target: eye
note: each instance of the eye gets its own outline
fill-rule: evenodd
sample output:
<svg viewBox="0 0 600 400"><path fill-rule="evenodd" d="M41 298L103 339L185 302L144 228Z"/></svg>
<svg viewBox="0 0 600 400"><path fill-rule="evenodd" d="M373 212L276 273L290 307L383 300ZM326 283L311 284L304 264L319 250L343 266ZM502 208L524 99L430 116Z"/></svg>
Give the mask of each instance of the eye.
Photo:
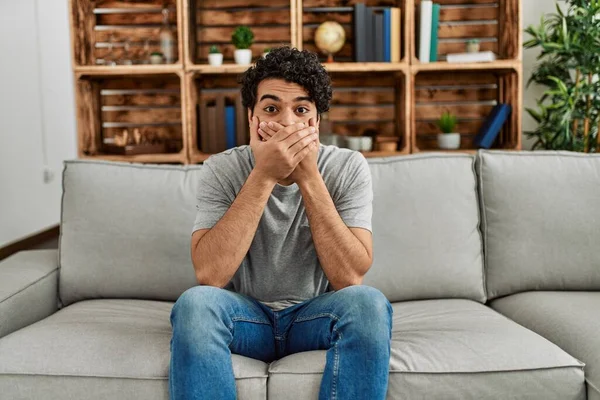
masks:
<svg viewBox="0 0 600 400"><path fill-rule="evenodd" d="M271 105L272 106L268 106L264 108L264 111L268 113L272 113L277 111L276 107L275 107Z"/></svg>
<svg viewBox="0 0 600 400"><path fill-rule="evenodd" d="M299 114L304 114L309 112L309 109L303 106L301 106L297 108L297 112L301 113Z"/></svg>

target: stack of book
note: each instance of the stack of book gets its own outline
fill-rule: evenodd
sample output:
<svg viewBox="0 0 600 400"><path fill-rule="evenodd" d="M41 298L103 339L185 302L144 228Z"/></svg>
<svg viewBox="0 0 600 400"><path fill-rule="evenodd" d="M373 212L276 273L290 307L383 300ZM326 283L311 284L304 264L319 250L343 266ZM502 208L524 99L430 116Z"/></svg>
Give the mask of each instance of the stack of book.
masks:
<svg viewBox="0 0 600 400"><path fill-rule="evenodd" d="M354 58L356 62L399 62L401 57L401 10L397 7L368 7L363 3L356 3L354 7Z"/></svg>
<svg viewBox="0 0 600 400"><path fill-rule="evenodd" d="M438 33L440 21L440 4L433 3L431 0L422 0L420 4L418 47L418 58L421 63L438 62ZM496 55L490 51L483 52L466 53L453 53L447 55L447 62L452 63L485 62L495 61Z"/></svg>
<svg viewBox="0 0 600 400"><path fill-rule="evenodd" d="M241 95L237 94L234 98L225 95L225 93L219 93L211 98L201 98L198 106L199 110L200 129L198 142L202 152L212 154L221 152L233 147L244 145L249 143L249 137L248 124L246 110L243 106L241 100Z"/></svg>

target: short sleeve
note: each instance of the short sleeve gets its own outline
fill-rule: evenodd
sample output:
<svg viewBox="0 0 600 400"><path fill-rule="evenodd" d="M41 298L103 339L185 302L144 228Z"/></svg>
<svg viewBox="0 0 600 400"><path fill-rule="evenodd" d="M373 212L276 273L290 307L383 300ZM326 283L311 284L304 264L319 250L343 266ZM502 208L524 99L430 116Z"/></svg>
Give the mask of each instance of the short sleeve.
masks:
<svg viewBox="0 0 600 400"><path fill-rule="evenodd" d="M219 221L230 207L232 202L211 167L206 162L200 171L196 199L196 216L192 232L202 229L210 229Z"/></svg>
<svg viewBox="0 0 600 400"><path fill-rule="evenodd" d="M343 183L340 189L337 202L335 203L337 211L347 227L362 228L372 231L372 209L373 195L371 173L367 160L361 153L355 152L344 171L344 176Z"/></svg>

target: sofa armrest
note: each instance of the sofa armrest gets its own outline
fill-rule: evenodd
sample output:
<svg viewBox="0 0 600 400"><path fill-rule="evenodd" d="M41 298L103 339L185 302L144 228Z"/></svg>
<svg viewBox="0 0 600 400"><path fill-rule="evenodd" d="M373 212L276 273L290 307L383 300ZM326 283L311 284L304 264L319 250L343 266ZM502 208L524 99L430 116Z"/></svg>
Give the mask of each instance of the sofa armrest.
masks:
<svg viewBox="0 0 600 400"><path fill-rule="evenodd" d="M17 253L0 262L0 339L10 333L43 319L57 311L58 307L58 250L32 250Z"/></svg>

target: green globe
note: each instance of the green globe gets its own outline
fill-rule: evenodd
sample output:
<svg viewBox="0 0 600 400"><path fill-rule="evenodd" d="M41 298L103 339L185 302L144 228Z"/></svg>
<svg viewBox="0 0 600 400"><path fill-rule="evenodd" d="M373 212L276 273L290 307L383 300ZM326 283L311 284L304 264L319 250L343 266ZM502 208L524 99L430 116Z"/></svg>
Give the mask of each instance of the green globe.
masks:
<svg viewBox="0 0 600 400"><path fill-rule="evenodd" d="M345 42L345 32L343 27L338 23L334 21L328 21L320 24L315 33L315 44L324 54L328 55L330 59L329 61L332 61L332 55L339 51L343 46Z"/></svg>

